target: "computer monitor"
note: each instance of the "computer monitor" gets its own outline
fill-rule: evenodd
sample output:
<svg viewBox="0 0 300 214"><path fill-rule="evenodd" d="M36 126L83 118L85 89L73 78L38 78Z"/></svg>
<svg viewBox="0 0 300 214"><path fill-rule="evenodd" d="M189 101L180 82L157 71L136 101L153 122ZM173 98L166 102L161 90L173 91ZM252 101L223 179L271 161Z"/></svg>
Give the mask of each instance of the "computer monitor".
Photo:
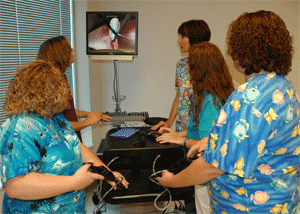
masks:
<svg viewBox="0 0 300 214"><path fill-rule="evenodd" d="M101 11L96 11L92 12L86 12L86 37L87 55L138 55L138 12L120 11Z"/></svg>

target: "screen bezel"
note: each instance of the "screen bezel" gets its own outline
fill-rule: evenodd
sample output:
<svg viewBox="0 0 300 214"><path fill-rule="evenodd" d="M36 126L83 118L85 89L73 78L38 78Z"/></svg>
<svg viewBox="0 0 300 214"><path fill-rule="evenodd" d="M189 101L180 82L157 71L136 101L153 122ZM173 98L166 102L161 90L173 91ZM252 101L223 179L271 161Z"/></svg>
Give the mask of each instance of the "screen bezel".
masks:
<svg viewBox="0 0 300 214"><path fill-rule="evenodd" d="M126 55L130 56L130 55L134 56L138 55L138 12L136 11L87 11L86 14L86 54L89 55L107 55L111 56L118 55ZM88 44L89 44L89 38L88 36L90 32L89 31L89 23L88 16L91 14L99 14L105 16L112 16L125 15L129 14L134 15L135 19L135 45L134 52L125 52L119 51L117 52L110 49L104 50L97 52L91 51ZM96 28L92 29L95 30Z"/></svg>

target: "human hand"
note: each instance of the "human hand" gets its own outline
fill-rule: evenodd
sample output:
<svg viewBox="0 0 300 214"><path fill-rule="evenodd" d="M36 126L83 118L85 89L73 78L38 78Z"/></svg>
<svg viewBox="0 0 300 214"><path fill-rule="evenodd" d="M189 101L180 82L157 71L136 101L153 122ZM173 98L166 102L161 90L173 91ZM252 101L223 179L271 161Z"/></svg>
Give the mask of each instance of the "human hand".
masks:
<svg viewBox="0 0 300 214"><path fill-rule="evenodd" d="M74 185L74 191L79 190L81 190L93 183L95 180L100 179L98 180L103 180L104 178L103 176L96 173L92 173L89 169L92 163L93 162L88 162L90 163L85 164L76 171L74 175L71 176L72 180L75 182Z"/></svg>
<svg viewBox="0 0 300 214"><path fill-rule="evenodd" d="M158 133L160 134L167 133L171 133L175 135L176 135L177 132L176 132L170 128L163 126L159 128Z"/></svg>
<svg viewBox="0 0 300 214"><path fill-rule="evenodd" d="M100 112L96 111L91 111L93 112L89 112L87 116L87 117L86 121L87 120L89 125L91 126L92 125L96 125L94 124L99 123L103 116L104 115Z"/></svg>
<svg viewBox="0 0 300 214"><path fill-rule="evenodd" d="M161 176L162 177L156 177L155 180L159 182L162 186L169 187L173 187L172 181L174 180L174 174L168 171L166 171L162 173Z"/></svg>
<svg viewBox="0 0 300 214"><path fill-rule="evenodd" d="M169 121L169 120L165 122L163 121L161 121L157 124L151 127L151 130L156 130L161 127L163 126L166 127L170 128L172 125Z"/></svg>
<svg viewBox="0 0 300 214"><path fill-rule="evenodd" d="M102 114L101 120L108 122L113 119L111 118L113 117L107 116L109 115ZM101 123L101 122L102 121L98 122Z"/></svg>
<svg viewBox="0 0 300 214"><path fill-rule="evenodd" d="M156 138L156 141L160 143L160 144L167 143L172 143L176 144L183 145L184 138L177 135L173 133L165 133L160 136Z"/></svg>
<svg viewBox="0 0 300 214"><path fill-rule="evenodd" d="M206 146L208 143L208 136L207 136L203 138L193 145L192 145L187 154L187 157L196 157L194 156L201 157L203 154L202 150L203 151L204 151Z"/></svg>
<svg viewBox="0 0 300 214"><path fill-rule="evenodd" d="M159 134L170 133L174 135L174 136L185 137L186 135L186 131L181 132L177 132L170 128L163 126L159 128L158 132Z"/></svg>
<svg viewBox="0 0 300 214"><path fill-rule="evenodd" d="M123 182L121 182L125 188L126 189L127 189L129 184L125 178L121 173L114 171L112 171L112 172L116 178L116 182L121 181ZM116 190L116 187L115 188Z"/></svg>

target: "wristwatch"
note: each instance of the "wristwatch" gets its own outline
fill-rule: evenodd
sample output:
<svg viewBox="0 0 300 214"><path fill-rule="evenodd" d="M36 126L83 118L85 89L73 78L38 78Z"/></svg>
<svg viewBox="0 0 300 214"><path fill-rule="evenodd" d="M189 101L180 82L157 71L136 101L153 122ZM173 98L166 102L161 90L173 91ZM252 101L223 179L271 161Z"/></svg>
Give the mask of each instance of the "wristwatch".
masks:
<svg viewBox="0 0 300 214"><path fill-rule="evenodd" d="M188 138L184 139L184 147L187 147L187 145L186 145L188 141Z"/></svg>

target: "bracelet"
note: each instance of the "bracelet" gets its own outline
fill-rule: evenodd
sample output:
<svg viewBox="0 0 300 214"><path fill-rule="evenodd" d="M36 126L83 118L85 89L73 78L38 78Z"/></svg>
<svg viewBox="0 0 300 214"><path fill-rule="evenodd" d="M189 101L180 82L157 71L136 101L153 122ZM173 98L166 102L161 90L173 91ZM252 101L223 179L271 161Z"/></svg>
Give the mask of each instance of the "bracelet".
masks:
<svg viewBox="0 0 300 214"><path fill-rule="evenodd" d="M184 147L187 147L187 144L186 146L188 139L187 137L184 141Z"/></svg>

